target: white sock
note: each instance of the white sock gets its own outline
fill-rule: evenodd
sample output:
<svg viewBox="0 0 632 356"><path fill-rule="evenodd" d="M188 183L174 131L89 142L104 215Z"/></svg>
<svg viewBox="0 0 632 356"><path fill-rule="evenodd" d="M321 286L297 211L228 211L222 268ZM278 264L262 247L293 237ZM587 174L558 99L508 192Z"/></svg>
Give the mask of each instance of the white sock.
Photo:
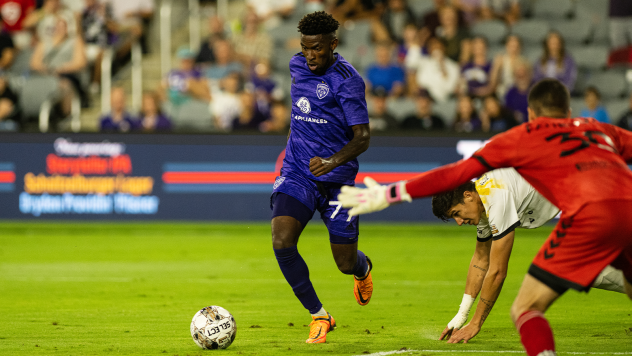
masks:
<svg viewBox="0 0 632 356"><path fill-rule="evenodd" d="M327 315L327 313L323 307L321 307L321 308L317 313L313 314L312 315L312 316L317 317L326 317Z"/></svg>

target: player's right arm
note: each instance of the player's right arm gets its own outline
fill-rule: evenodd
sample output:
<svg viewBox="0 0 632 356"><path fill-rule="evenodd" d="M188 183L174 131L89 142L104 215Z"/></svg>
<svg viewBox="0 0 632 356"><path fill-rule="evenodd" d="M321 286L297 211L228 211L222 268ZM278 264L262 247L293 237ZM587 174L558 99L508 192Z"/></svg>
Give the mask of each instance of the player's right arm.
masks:
<svg viewBox="0 0 632 356"><path fill-rule="evenodd" d="M612 137L615 146L618 152L625 161L625 162L632 165L632 132L618 127L610 124L603 124L608 130L608 134Z"/></svg>
<svg viewBox="0 0 632 356"><path fill-rule="evenodd" d="M454 331L460 329L466 322L472 305L482 287L484 279L488 269L489 265L490 250L492 243L491 237L488 241L477 241L476 249L469 266L466 282L465 293L463 297L462 302L456 316L451 320L443 331L439 340L449 339Z"/></svg>

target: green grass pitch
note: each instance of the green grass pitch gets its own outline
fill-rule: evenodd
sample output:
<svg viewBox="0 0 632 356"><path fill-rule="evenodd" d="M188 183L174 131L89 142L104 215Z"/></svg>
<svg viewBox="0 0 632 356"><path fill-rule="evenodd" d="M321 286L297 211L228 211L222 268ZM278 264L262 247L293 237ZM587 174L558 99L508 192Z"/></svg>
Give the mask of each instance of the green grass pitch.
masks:
<svg viewBox="0 0 632 356"><path fill-rule="evenodd" d="M373 277L375 290L370 304L361 308L354 299L352 277L339 273L331 256L326 230L319 221L315 221L304 231L298 249L308 264L314 286L325 307L337 320L338 330L328 335L327 344L307 345L309 315L302 307L283 278L272 252L269 224L183 224L0 223L0 355L292 355L296 354L357 355L408 349L405 355L473 355L520 354L522 346L509 318L509 309L532 258L552 228L546 227L536 230L518 230L508 277L500 297L480 334L468 344L449 345L436 339L457 311L463 293L467 268L475 245L474 228L449 225L389 225L367 224L362 225L359 247L374 261ZM567 292L548 312L560 354L596 352L603 354L632 354L632 304L624 295L593 289L589 294ZM228 309L236 318L238 329L236 341L226 350L201 350L191 340L189 327L192 316L206 305L219 305Z"/></svg>

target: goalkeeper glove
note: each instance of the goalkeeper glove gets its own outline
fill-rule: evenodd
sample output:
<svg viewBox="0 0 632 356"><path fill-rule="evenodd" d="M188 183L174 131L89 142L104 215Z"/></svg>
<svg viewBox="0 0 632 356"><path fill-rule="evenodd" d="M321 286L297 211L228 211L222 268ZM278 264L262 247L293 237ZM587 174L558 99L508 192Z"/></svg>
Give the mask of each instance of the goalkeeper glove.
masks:
<svg viewBox="0 0 632 356"><path fill-rule="evenodd" d="M378 184L375 180L369 177L364 177L364 183L367 188L360 188L348 186L342 186L341 192L338 196L338 201L340 201L343 207L353 207L348 211L349 216L359 215L383 210L392 204L403 201L412 202L411 196L406 192L405 181L394 183L387 186Z"/></svg>

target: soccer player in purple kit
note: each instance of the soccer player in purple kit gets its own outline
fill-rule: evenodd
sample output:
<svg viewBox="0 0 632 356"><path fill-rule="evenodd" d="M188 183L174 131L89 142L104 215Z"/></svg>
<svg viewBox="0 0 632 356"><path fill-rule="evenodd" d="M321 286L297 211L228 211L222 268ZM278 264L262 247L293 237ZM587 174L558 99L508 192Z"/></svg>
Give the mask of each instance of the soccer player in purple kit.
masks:
<svg viewBox="0 0 632 356"><path fill-rule="evenodd" d="M271 223L273 249L282 273L292 288L296 296L312 316L308 343L324 343L328 332L334 330L336 324L334 319L323 307L310 281L308 267L296 248L301 233L317 209L328 230L331 248L336 265L342 273L354 275L354 294L359 305L367 305L372 295L371 261L357 247L359 228L358 216L348 217L348 209L343 208L335 201L342 185L353 185L358 169L357 157L369 147L370 137L368 113L365 98L365 84L358 72L341 56L334 51L339 43L335 33L340 24L330 15L322 11L308 14L300 20L298 27L301 37L302 52L295 55L290 61L292 107L290 132L281 174L275 181L271 198L272 219Z"/></svg>

